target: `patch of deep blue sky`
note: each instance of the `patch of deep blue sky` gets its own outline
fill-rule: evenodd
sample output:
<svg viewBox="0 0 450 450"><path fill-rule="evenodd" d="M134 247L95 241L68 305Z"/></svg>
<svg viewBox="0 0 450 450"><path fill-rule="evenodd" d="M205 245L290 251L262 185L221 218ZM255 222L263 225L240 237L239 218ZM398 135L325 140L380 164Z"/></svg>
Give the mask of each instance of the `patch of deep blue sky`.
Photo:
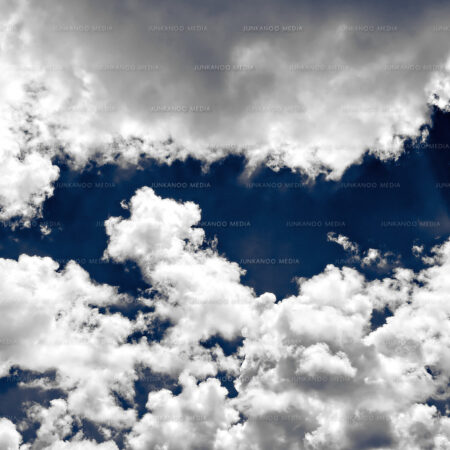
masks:
<svg viewBox="0 0 450 450"><path fill-rule="evenodd" d="M354 265L340 246L326 240L329 231L343 234L359 244L362 251L371 247L394 253L386 270L362 269L369 278L388 274L396 264L418 269L424 266L410 251L413 244L424 245L426 250L446 239L450 231L449 213L450 195L450 115L435 112L427 143L419 146L407 143L407 151L396 161L384 162L367 155L361 164L349 168L339 182L330 182L321 177L313 183L305 183L301 176L286 169L275 172L265 167L261 168L248 179L244 175L245 161L239 157L230 157L212 165L206 173L199 162L191 159L168 166L148 161L142 170L123 169L114 165L92 166L80 173L61 165L61 175L56 184L54 196L45 202L42 220L35 221L30 229L10 229L4 226L0 231L0 257L16 258L22 253L50 256L63 264L72 258L78 261L95 280L119 286L123 291L133 293L146 288L138 270L131 264L113 264L100 261L108 241L103 223L108 217L129 214L119 206L121 200L128 199L142 186L151 186L158 195L184 201L190 200L199 204L202 210L202 225L208 238L218 237L218 250L232 261L236 261L248 271L243 281L260 293L267 291L274 292L278 298L297 292L293 277L309 277L322 271L327 264ZM47 236L41 235L38 224L49 224L53 232Z"/></svg>

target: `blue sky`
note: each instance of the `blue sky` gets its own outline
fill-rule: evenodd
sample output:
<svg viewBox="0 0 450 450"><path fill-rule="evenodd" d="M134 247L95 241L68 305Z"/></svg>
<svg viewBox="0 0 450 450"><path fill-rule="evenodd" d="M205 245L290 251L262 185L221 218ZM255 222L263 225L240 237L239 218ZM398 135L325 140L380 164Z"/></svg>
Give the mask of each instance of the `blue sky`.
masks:
<svg viewBox="0 0 450 450"><path fill-rule="evenodd" d="M103 223L108 217L121 214L120 202L131 197L138 188L150 185L159 196L198 203L202 211L201 225L209 239L218 238L218 250L247 270L244 280L260 294L273 291L279 299L297 292L293 277L310 277L322 271L327 264L353 265L341 247L327 240L327 233L333 231L347 236L365 250L372 247L392 252L391 264L381 270L366 270L366 276L387 275L397 265L420 269L425 265L412 254L412 245L423 245L427 249L446 240L450 230L449 214L450 190L448 178L450 159L448 128L449 117L437 112L426 144L407 144L405 153L397 160L382 162L373 156L366 156L361 163L350 168L339 181L329 181L322 178L308 182L305 177L286 169L275 172L264 166L247 176L243 158L231 157L213 164L206 172L199 161L174 162L171 166L146 162L141 170L125 169L112 165L100 166L94 164L80 173L63 164L53 197L45 202L42 219L36 219L30 229L2 229L2 257L17 258L22 252L51 257L63 265L72 258L78 261L95 280L119 286L124 291L135 292L146 287L131 263L125 272L123 266L100 260L108 242ZM47 223L53 232L44 237L38 227Z"/></svg>

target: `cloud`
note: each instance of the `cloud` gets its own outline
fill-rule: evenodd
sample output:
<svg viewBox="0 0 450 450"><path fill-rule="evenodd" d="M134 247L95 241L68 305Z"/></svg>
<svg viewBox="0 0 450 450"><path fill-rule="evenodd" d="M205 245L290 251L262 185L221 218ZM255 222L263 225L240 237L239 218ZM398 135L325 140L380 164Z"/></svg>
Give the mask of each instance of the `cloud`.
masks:
<svg viewBox="0 0 450 450"><path fill-rule="evenodd" d="M73 420L68 410L67 402L63 399L55 399L50 401L50 407L46 409L38 404L28 410L28 416L35 422L41 423L37 432L37 436L32 447L38 449L51 447L52 444L70 435L72 430Z"/></svg>
<svg viewBox="0 0 450 450"><path fill-rule="evenodd" d="M40 216L43 202L53 194L53 182L59 177L59 168L52 164L51 158L52 154L43 148L39 148L37 142L44 138L28 124L34 119L25 112L16 114L8 113L4 109L0 112L1 138L2 146L0 154L0 220L14 222L15 218L20 220L28 226L31 219L36 216Z"/></svg>
<svg viewBox="0 0 450 450"><path fill-rule="evenodd" d="M379 267L384 267L388 264L387 257L391 254L389 253L383 254L377 249L376 249L371 248L367 250L366 254L367 255L362 258L361 264L364 266L369 266L373 264Z"/></svg>
<svg viewBox="0 0 450 450"><path fill-rule="evenodd" d="M127 449L163 448L268 449L298 448L313 449L343 449L386 448L398 449L447 448L450 444L450 420L447 412L437 406L448 400L448 387L450 331L449 324L450 240L432 249L429 267L417 273L398 266L391 276L369 281L355 268L328 265L322 273L298 280L298 294L279 300L271 293L258 296L240 282L243 270L219 254L197 226L202 216L198 205L158 197L150 188L140 188L127 204L127 218L111 217L105 223L109 240L104 256L118 262L135 261L149 285L149 295L137 300L149 308L133 319L98 308L121 304L124 300L113 287L94 284L80 267L71 262L60 272L56 263L48 258L21 256L18 261L1 259L1 328L6 342L18 341L16 347L1 346L4 375L12 365L41 373L53 367L58 372L54 384L67 393L67 398L54 399L49 406L28 406L28 423L40 424L31 448L67 449L116 449L115 439L120 435ZM173 380L177 389L150 385L144 412L138 416L133 381L142 377L142 368L150 369L153 374ZM102 446L83 435L72 436L72 425L84 417L97 426L104 438ZM147 342L131 337L137 332L151 334L155 325L166 320L169 326L158 340ZM211 346L205 343L218 336L226 340L241 339L235 351L226 354L218 344ZM375 330L370 323L373 312L387 307L394 314ZM21 442L11 423L2 421L6 437ZM233 384L237 395L229 397L224 379ZM128 402L128 409L115 400L115 393ZM27 335L26 344L19 340Z"/></svg>
<svg viewBox="0 0 450 450"><path fill-rule="evenodd" d="M50 161L46 158L37 153L27 153L20 159L18 153L12 154L5 150L0 158L0 180L0 206L1 204L0 217L1 221L19 217L27 224L30 219L40 214L41 207L45 199L53 194L52 182L58 178L59 172L58 168L52 165Z"/></svg>
<svg viewBox="0 0 450 450"><path fill-rule="evenodd" d="M118 217L108 219L105 224L107 234L111 236L106 255L122 262L128 259L134 260L146 265L149 269L162 260L174 261L181 256L186 246L186 240L195 250L203 243L204 233L201 228L191 228L200 221L200 209L195 203L187 202L182 205L171 199L162 199L155 194L152 189L142 188L136 192L129 205L123 204L121 206L132 211L129 221ZM140 245L144 242L144 246Z"/></svg>
<svg viewBox="0 0 450 450"><path fill-rule="evenodd" d="M282 5L246 3L212 7L208 2L170 6L156 2L117 1L98 3L66 1L56 7L48 0L39 8L32 2L3 0L1 86L2 126L10 135L3 163L8 184L0 184L0 204L5 219L19 214L27 218L38 212L43 200L53 192L51 186L58 174L51 158L64 153L80 169L90 160L136 165L143 156L167 162L192 156L208 163L230 154L244 154L251 168L264 162L275 169L285 166L313 177L322 172L338 179L347 167L360 161L367 150L383 159L399 157L405 138L420 139L427 134L420 127L430 123L430 105L448 109L448 46L445 26L450 10L442 3L416 5L416 10L379 3L368 10L355 3L342 8L328 2L320 10L308 2L300 5L283 0ZM25 132L27 153L23 154ZM32 181L25 188L24 180Z"/></svg>
<svg viewBox="0 0 450 450"><path fill-rule="evenodd" d="M9 420L1 417L0 422L0 445L2 449L9 450L18 450L22 439L20 434L16 429L15 425Z"/></svg>
<svg viewBox="0 0 450 450"><path fill-rule="evenodd" d="M50 450L118 450L117 446L114 442L110 442L98 443L94 441L90 440L79 440L81 441L63 442L57 442L53 444L50 447L46 447Z"/></svg>
<svg viewBox="0 0 450 450"><path fill-rule="evenodd" d="M413 245L412 250L413 255L417 257L420 257L424 249L424 246L422 245Z"/></svg>
<svg viewBox="0 0 450 450"><path fill-rule="evenodd" d="M168 330L161 343L154 343L150 357L153 369L177 374L188 368L199 375L215 374L217 368L211 355L199 343L218 333L228 340L238 336L247 323L253 320L255 296L254 291L240 283L240 278L245 272L235 263L231 263L207 245L204 239L204 230L195 226L201 219L199 207L191 202L180 203L157 196L152 189L145 187L138 190L129 203L130 218L110 217L105 223L109 241L105 256L119 262L133 260L139 265L144 277L156 292L154 307L158 316L176 325ZM265 294L257 302L273 301L273 294Z"/></svg>
<svg viewBox="0 0 450 450"><path fill-rule="evenodd" d="M175 396L168 390L163 390L149 394L147 407L152 413L147 413L135 427L129 437L129 444L131 448L138 450L145 450L151 448L169 448L174 449L195 448L214 448L217 429L229 427L233 423L239 420L239 414L226 399L227 390L220 386L219 380L211 379L197 384L195 377L182 376L180 380L183 387L181 395Z"/></svg>
<svg viewBox="0 0 450 450"><path fill-rule="evenodd" d="M156 297L156 313L171 319L172 326L162 341L154 346L159 360L150 362L152 369L177 374L184 387L187 375L201 380L217 372L223 362L201 349L201 341L218 333L229 339L240 333L245 342L227 364L239 396L231 400L222 399L217 407L227 411L231 404L245 420L232 423L217 422L213 419L195 424L198 436L204 435L206 448L250 448L284 448L301 443L302 448L329 448L331 442L338 448L355 449L385 446L392 448L421 448L422 444L444 446L449 444L448 419L426 403L430 399L446 399L447 358L444 354L449 334L445 312L447 308L447 284L450 256L448 243L434 249L435 266L417 274L402 268L395 269L393 277L369 282L355 269L330 265L319 275L299 281L299 294L276 303L271 293L257 298L249 291L249 301L236 312L227 302L237 291L238 277L230 290L223 287L217 291L213 287L223 284L227 277L226 267L234 264L223 260L221 272L209 273L208 266L219 257L214 251L202 248L201 234L195 228L199 215L190 221L192 206L157 197L151 189L143 188L132 198L129 219L111 218L106 224L110 238L107 254L123 259L135 257L146 278L161 295ZM172 448L179 448L178 442L191 442L185 427L193 410L182 408L183 394L175 397L169 392L149 395L147 406L150 412L136 424L129 441L130 448L139 449L156 442L151 430L156 426L158 414L170 414L161 405L173 402L172 417L177 417L176 426L162 425L173 432L164 441ZM373 310L389 306L394 313L383 326L372 332L370 321ZM161 233L166 221L176 236L189 236L184 243L174 246L171 237ZM186 362L177 372L168 361L178 353L186 354ZM220 304L220 324L211 308L214 299ZM128 233L140 236L141 245L129 244ZM193 303L204 296L202 308L195 308ZM213 425L216 432L213 446L209 427ZM161 247L165 249L177 248L176 257L169 251L160 252ZM201 355L203 373L195 363ZM165 236L158 245L154 244L155 236ZM407 429L421 429L413 437ZM181 228L174 226L174 216ZM185 258L190 264L179 264Z"/></svg>
<svg viewBox="0 0 450 450"><path fill-rule="evenodd" d="M333 242L341 246L344 250L350 254L348 262L351 263L359 263L363 267L374 266L380 269L386 268L388 265L388 260L393 258L393 252L382 252L378 249L369 248L361 254L358 244L353 242L346 236L332 232L327 233L328 242ZM414 250L416 246L412 248Z"/></svg>
<svg viewBox="0 0 450 450"><path fill-rule="evenodd" d="M359 249L358 245L350 241L348 237L345 236L340 234L336 235L336 233L334 232L329 232L327 235L327 240L331 242L334 242L343 247L344 250L349 252L355 254L355 255L359 253Z"/></svg>
<svg viewBox="0 0 450 450"><path fill-rule="evenodd" d="M117 394L132 402L134 391L135 367L141 359L139 355L145 351L145 343L132 345L125 341L139 326L118 313L110 314L101 313L100 309L115 305L125 305L126 299L111 286L94 284L84 270L74 262L69 262L64 269L58 271L58 264L51 259L23 255L17 260L0 259L1 274L0 327L0 354L1 358L0 375L9 378L12 368L19 367L23 370L44 374L56 370L56 378L32 382L31 377L18 378L19 384L47 388L57 388L67 393L67 404L68 414L121 428L133 424L137 413L132 409L124 409L116 401Z"/></svg>
<svg viewBox="0 0 450 450"><path fill-rule="evenodd" d="M445 25L450 13L448 6L436 2L432 8L419 3L414 14L380 3L368 10L355 3L339 9L329 1L321 12L308 2L300 6L286 0L277 9L270 3L255 7L253 2L212 8L207 1L192 6L179 2L175 8L159 2L114 1L93 5L86 0L55 6L53 0L45 0L41 9L29 0L2 0L0 85L2 154L0 164L0 220L21 219L26 225L32 217L39 215L43 201L53 193L53 183L58 177L57 158L68 158L78 170L94 159L100 163L136 164L148 157L166 163L192 156L208 164L233 153L246 156L249 169L264 163L276 170L285 166L313 178L322 172L337 180L350 165L359 163L367 150L383 159L400 156L405 139L426 139L428 133L421 127L430 123L430 106L448 110L449 84L448 46Z"/></svg>
<svg viewBox="0 0 450 450"><path fill-rule="evenodd" d="M138 190L127 205L130 217L110 217L105 224L109 240L104 256L119 263L135 261L149 285L148 297L135 299L143 308L134 319L112 309L124 307L127 299L112 286L96 284L74 261L61 268L51 258L23 255L17 260L0 259L0 374L7 378L16 367L45 378L18 383L20 387L56 388L63 394L46 405L27 404L24 424L0 418L0 447L10 450L117 450L120 436L129 450L156 448L356 449L373 448L413 449L450 447L450 418L440 405L448 401L449 345L450 240L421 258L430 266L418 273L398 266L390 277L369 281L355 268L329 266L312 278L298 280L298 294L278 301L271 292L258 296L240 281L246 271L217 252L198 225L202 214L197 204L160 198L149 187ZM229 154L244 154L250 168L263 164L336 179L368 151L382 159L399 157L406 138L426 139L431 106L449 110L448 34L444 28L450 13L447 5L373 5L364 11L358 4L326 5L320 10L309 3L249 3L213 5L209 2L167 4L131 1L42 3L2 0L0 86L0 140L0 221L20 219L26 225L39 214L58 177L57 158L70 158L73 168L82 169L90 161L136 164L145 156L167 163L192 156L209 164ZM180 391L150 388L145 412L139 415L134 383L144 368L173 380ZM361 265L386 265L386 253L371 248L361 255L358 245L342 235L329 234L328 239L350 252ZM242 339L236 351L227 355L218 343L211 348L205 342L217 336L226 340ZM73 428L86 420L95 425L105 440L99 443ZM394 314L374 331L371 325L372 313L387 306ZM161 339L150 342L134 336L150 334L161 320L169 324ZM224 373L238 394L232 399L218 378ZM38 430L32 443L22 444L22 434L31 428Z"/></svg>

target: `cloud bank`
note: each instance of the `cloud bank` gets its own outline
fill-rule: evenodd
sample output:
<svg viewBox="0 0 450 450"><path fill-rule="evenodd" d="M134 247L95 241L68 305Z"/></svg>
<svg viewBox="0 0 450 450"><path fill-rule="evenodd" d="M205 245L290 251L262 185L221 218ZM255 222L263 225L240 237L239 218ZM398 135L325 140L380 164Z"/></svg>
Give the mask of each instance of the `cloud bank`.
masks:
<svg viewBox="0 0 450 450"><path fill-rule="evenodd" d="M209 1L168 3L132 1L69 2L40 2L2 0L0 85L3 158L0 189L1 219L37 214L44 199L50 195L58 170L52 162L61 152L81 168L90 160L137 164L143 156L167 162L192 156L208 163L230 154L243 154L251 168L264 163L274 168L287 167L314 177L323 172L331 178L339 178L347 167L360 161L367 150L383 158L396 158L403 150L405 138L423 139L422 126L430 122L430 106L448 109L449 66L448 29L449 7L441 2L392 5L380 2L369 7L350 2L338 6L325 0L320 6L312 2L249 2L225 5ZM23 179L32 179L25 189Z"/></svg>
<svg viewBox="0 0 450 450"><path fill-rule="evenodd" d="M18 368L46 375L54 369L56 376L26 381L38 387L57 387L63 393L48 405L26 404L27 420L17 424L6 418L0 420L0 440L12 450L55 449L109 449L124 448L135 450L203 448L208 449L355 449L374 448L405 449L445 449L450 447L450 422L444 404L448 401L449 345L450 240L434 248L429 255L429 267L417 273L399 266L392 276L368 281L357 269L329 265L318 275L298 281L298 294L278 301L271 292L258 296L239 281L244 270L218 253L213 242L206 242L203 230L197 227L202 215L198 205L161 198L149 188L141 188L125 206L130 217L111 217L105 224L109 240L104 256L120 263L130 260L137 263L150 290L137 300L138 312L132 318L113 309L131 302L112 287L97 284L73 261L62 270L49 258L21 256L18 261L2 259L0 307L2 338L2 374L6 376ZM147 387L145 411L138 409L135 382L144 379L144 369L153 374ZM73 427L82 420L89 420L99 431L103 441L95 440ZM376 329L370 323L374 311L387 307L394 314ZM241 342L232 353L213 342L216 337ZM22 444L21 433L33 424L38 429L35 441ZM158 339L147 340L161 321L169 324ZM174 380L176 389L158 382L164 379ZM236 392L232 396L226 386L232 384Z"/></svg>

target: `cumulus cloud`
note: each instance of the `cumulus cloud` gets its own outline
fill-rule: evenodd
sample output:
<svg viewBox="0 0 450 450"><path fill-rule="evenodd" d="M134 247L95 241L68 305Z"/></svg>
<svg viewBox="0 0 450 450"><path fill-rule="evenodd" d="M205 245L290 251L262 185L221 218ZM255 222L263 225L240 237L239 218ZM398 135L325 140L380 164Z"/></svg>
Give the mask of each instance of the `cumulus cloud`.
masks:
<svg viewBox="0 0 450 450"><path fill-rule="evenodd" d="M195 226L199 219L198 209L192 222L192 204L183 204L157 197L151 189L143 188L131 199L129 219L111 218L106 224L110 240L106 254L119 260L135 258L146 278L162 295L156 299L156 313L170 318L172 325L164 339L153 347L160 358L150 362L153 369L176 375L184 387L192 375L199 380L214 374L225 365L221 359L205 353L200 341L218 333L229 339L238 333L245 339L237 353L228 357L227 371L233 377L238 396L231 400L219 395L217 400L207 399L225 412L232 405L244 420L238 420L230 413L228 419L200 421L186 428L193 415L192 404L183 411L184 394L174 397L169 391L149 395L147 406L149 413L135 425L128 442L131 448L168 444L168 448L179 448L179 442L189 442L192 449L198 445L187 431L195 428L204 441L204 448L295 448L337 448L421 448L424 444L444 449L450 442L448 419L427 403L429 399L446 399L448 395L446 384L448 370L445 350L449 334L446 312L447 284L450 256L448 243L434 249L434 266L417 274L407 269L397 268L393 277L369 282L356 269L328 266L324 272L310 279L299 279L299 294L279 302L269 293L257 299L252 292L247 292L248 299L238 312L228 302L237 290L238 276L232 290L223 287L228 272L210 273L208 267L219 255L202 247L202 235ZM370 322L373 311L386 306L395 313L384 325L373 331ZM167 417L157 438L152 432L158 421L158 414ZM188 355L176 371L172 360L178 352ZM213 300L220 304L220 325L216 320L212 310ZM170 237L162 233L165 221L176 232ZM192 304L203 296L205 300L199 310ZM140 236L141 246L131 241L131 234ZM202 386L188 384L186 395ZM207 284L195 274L202 269ZM165 236L157 246L154 242L155 236ZM201 354L202 372L195 363ZM174 216L182 228L174 227ZM216 430L212 441L210 426ZM223 265L232 267L233 263L222 261ZM191 264L179 264L186 258ZM218 292L212 287L221 284ZM155 264L156 254L161 259Z"/></svg>
<svg viewBox="0 0 450 450"><path fill-rule="evenodd" d="M377 249L376 249L371 248L367 250L366 254L362 259L361 263L364 267L365 266L375 265L379 267L384 267L388 264L387 257L390 256L390 253L383 254Z"/></svg>
<svg viewBox="0 0 450 450"><path fill-rule="evenodd" d="M62 441L57 442L46 448L50 450L118 450L117 445L113 442L105 442L100 444L95 441L89 440L81 440L77 441L66 442Z"/></svg>
<svg viewBox="0 0 450 450"><path fill-rule="evenodd" d="M413 245L412 250L413 255L417 257L421 257L419 256L423 253L424 247L423 245Z"/></svg>
<svg viewBox="0 0 450 450"><path fill-rule="evenodd" d="M133 425L137 413L131 408L123 408L115 399L118 395L132 403L134 396L135 367L141 360L141 354L145 353L146 344L126 344L127 337L139 327L138 321L133 322L118 313L110 314L101 313L100 309L127 304L126 299L112 287L93 283L86 272L74 262L69 262L62 271L52 259L22 255L17 261L0 259L1 274L0 327L0 354L1 358L0 375L14 380L11 370L17 368L35 373L47 374L56 370L56 379L49 378L33 380L29 377L16 377L21 385L44 389L57 388L67 393L67 400L55 402L48 411L34 411L33 417L37 417L42 424L37 438L47 441L55 431L47 429L56 426L52 417L66 410L67 417L58 419L63 430L70 426L70 415L119 428Z"/></svg>
<svg viewBox="0 0 450 450"><path fill-rule="evenodd" d="M242 442L258 442L259 448L276 447L279 440L292 445L300 440L304 448L372 448L376 447L399 448L422 448L421 440L427 441L430 448L439 448L437 442L442 439L442 449L448 444L449 434L439 432L429 435L426 430L435 427L446 430L448 426L448 417L441 417L434 407L424 404L429 399L449 396L446 386L447 358L438 350L445 348L447 337L436 337L447 328L446 319L439 320L446 303L446 287L438 280L448 275L448 261L444 266L434 267L433 282L422 288L412 288L397 307L393 304L394 316L383 326L372 332L370 325L371 314L377 302L373 289L380 289L380 282L368 283L356 270L329 266L324 273L303 282L298 296L286 299L279 303L261 319L252 336L245 339L242 353L246 356L239 375L243 381L236 401L245 415L254 419L230 429L234 446ZM414 426L414 420L409 420L405 428L420 430L410 441L404 433L403 418L413 416L419 404L425 414ZM384 303L399 288L384 285ZM422 281L429 279L430 273L424 270L418 277ZM305 351L320 358L304 361ZM436 424L426 423L426 415Z"/></svg>
<svg viewBox="0 0 450 450"><path fill-rule="evenodd" d="M224 387L221 387L219 381L211 378L198 384L195 378L184 375L179 379L184 389L180 395L174 396L169 390L162 390L148 395L147 408L152 412L145 415L133 430L129 438L130 447L137 450L145 450L151 448L168 448L180 450L187 448L213 448L216 440L217 429L226 429L239 420L239 414L226 399L227 391Z"/></svg>
<svg viewBox="0 0 450 450"><path fill-rule="evenodd" d="M8 149L4 149L1 154L0 159L0 207L0 220L9 220L17 217L23 220L27 225L32 217L40 213L41 206L46 198L52 195L53 191L52 182L59 176L59 169L55 166L53 166L50 160L38 153L29 152L20 157L18 151L14 153L8 151Z"/></svg>
<svg viewBox="0 0 450 450"><path fill-rule="evenodd" d="M349 238L345 236L340 234L336 234L335 232L329 232L327 235L327 240L331 242L334 242L339 245L346 251L348 251L356 255L359 253L359 248L357 244L351 241L350 240Z"/></svg>
<svg viewBox="0 0 450 450"><path fill-rule="evenodd" d="M33 444L33 448L39 449L49 447L54 443L57 442L71 434L73 419L68 410L67 402L63 399L55 399L50 401L50 408L45 408L40 405L35 405L29 409L28 416L35 422L40 423L36 439Z"/></svg>
<svg viewBox="0 0 450 450"><path fill-rule="evenodd" d="M191 202L181 203L157 196L152 189L145 187L136 192L129 204L130 218L112 217L105 222L106 232L110 237L105 256L120 262L131 260L137 262L145 278L157 293L155 305L157 315L177 325L169 329L162 342L152 345L153 369L170 371L175 374L186 368L187 361L191 369L200 375L215 374L216 368L211 355L198 343L218 333L228 340L239 336L243 327L253 320L255 296L253 290L240 283L240 278L245 272L235 263L230 262L205 243L203 229L194 227L201 219L199 207ZM259 299L262 304L265 300L266 295Z"/></svg>
<svg viewBox="0 0 450 450"><path fill-rule="evenodd" d="M47 147L49 140L49 136L42 132L37 116L30 105L39 94L39 88L29 85L23 87L23 91L14 99L22 105L16 109L12 105L9 110L6 105L13 100L7 97L12 96L11 91L3 92L0 87L3 104L0 114L0 135L1 141L0 164L0 220L4 221L18 219L28 225L31 218L40 215L42 205L46 198L53 194L53 188L52 183L59 177L59 168L52 163L53 151ZM4 82L7 80L0 80L0 86ZM15 90L9 85L9 89Z"/></svg>
<svg viewBox="0 0 450 450"><path fill-rule="evenodd" d="M278 301L270 292L259 297L239 280L244 270L218 253L197 226L202 216L198 206L190 202L182 203L157 196L150 188L141 188L125 206L128 218L112 217L105 224L109 240L104 256L119 262L136 261L149 285L151 295L141 301L148 309L132 319L108 311L108 305L119 305L125 300L112 287L93 283L82 269L72 261L61 271L51 258L21 256L18 261L0 260L2 278L0 301L2 339L16 346L1 346L2 374L7 374L12 366L43 373L54 368L58 374L52 383L67 394L47 405L28 405L28 423L38 424L35 440L19 449L115 449L122 446L114 441L120 435L126 449L139 450L150 448L337 449L391 448L400 450L429 448L444 449L450 447L450 418L439 405L448 400L449 347L450 240L432 249L430 267L416 273L406 268L395 268L392 276L368 281L356 268L328 266L314 277L298 279L298 294ZM178 389L149 386L145 411L138 415L133 381L140 378L145 367L157 376L173 379ZM73 435L73 424L84 418L96 425L105 442L98 442L80 433ZM15 450L22 439L14 424L2 418L0 436ZM157 322L168 321L168 327L160 338L151 342L129 338L137 331L151 334ZM205 345L218 336L226 340L241 339L236 351L226 354L220 345ZM394 314L375 330L370 323L373 312L387 307ZM224 380L234 385L237 395L230 396ZM116 400L117 394L131 405L127 408Z"/></svg>
<svg viewBox="0 0 450 450"><path fill-rule="evenodd" d="M9 420L1 417L0 422L0 445L2 449L9 450L18 450L20 444L22 440L20 433L16 429L15 425Z"/></svg>
<svg viewBox="0 0 450 450"><path fill-rule="evenodd" d="M2 0L0 95L2 99L1 125L9 140L4 140L0 197L2 219L22 214L26 218L38 211L58 173L50 159L62 152L82 168L92 157L101 162L137 163L145 155L166 163L192 155L208 163L235 152L246 156L251 167L264 162L273 168L288 167L314 176L322 172L337 179L349 165L359 162L367 149L382 158L398 157L406 137L422 138L421 126L430 122L429 105L448 109L448 44L445 29L450 12L446 4L417 4L414 13L404 13L410 8L380 3L364 9L357 3L339 7L327 1L319 11L312 3L295 4L284 0L281 5L248 3L211 6L209 2L169 5L158 2L117 1L100 3L66 1L56 6L52 0L45 0L38 8L35 2Z"/></svg>
<svg viewBox="0 0 450 450"><path fill-rule="evenodd" d="M358 263L363 267L368 267L370 266L382 269L387 267L390 259L394 256L392 252L383 252L378 249L370 248L362 253L360 250L358 244L352 241L346 236L332 232L327 233L328 242L333 242L341 246L349 255L349 263ZM416 252L414 245L413 252Z"/></svg>

